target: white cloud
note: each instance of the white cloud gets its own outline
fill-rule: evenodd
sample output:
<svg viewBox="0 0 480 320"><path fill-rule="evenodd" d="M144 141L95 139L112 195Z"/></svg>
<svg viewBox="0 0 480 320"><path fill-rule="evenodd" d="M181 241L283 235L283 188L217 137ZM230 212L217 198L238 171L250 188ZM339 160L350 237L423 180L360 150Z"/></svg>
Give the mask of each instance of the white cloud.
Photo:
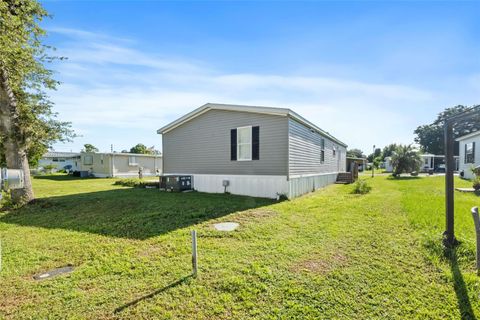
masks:
<svg viewBox="0 0 480 320"><path fill-rule="evenodd" d="M83 143L97 141L101 149L108 150L111 142L121 149L140 142L150 145L159 145L160 139L155 130L178 117L207 102L214 102L289 107L353 147L360 147L369 152L372 144L382 145L392 142L411 143L415 120L410 113L419 105L435 105L435 95L429 91L398 84L371 83L348 79L277 74L231 74L204 64L186 59L163 57L137 50L132 41L67 28L56 28L49 31L68 37L63 45L59 45L59 53L70 58L58 66L59 75L64 84L51 94L62 119L73 121L74 128L84 133L72 146L78 150ZM57 145L58 149L70 149L71 146Z"/></svg>

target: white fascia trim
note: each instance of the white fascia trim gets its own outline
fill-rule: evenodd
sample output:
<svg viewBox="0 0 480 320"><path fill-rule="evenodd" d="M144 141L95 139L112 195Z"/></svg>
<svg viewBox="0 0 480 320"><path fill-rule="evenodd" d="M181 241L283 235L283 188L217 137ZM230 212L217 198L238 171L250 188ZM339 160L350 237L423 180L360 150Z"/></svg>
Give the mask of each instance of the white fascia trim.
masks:
<svg viewBox="0 0 480 320"><path fill-rule="evenodd" d="M231 111L244 112L282 116L287 116L289 109L271 108L264 107L265 109L263 110L259 107L254 107L235 105L227 105L215 104L207 103L201 107L183 116L169 124L157 130L157 134L162 134L166 133L191 120L211 110L220 110Z"/></svg>

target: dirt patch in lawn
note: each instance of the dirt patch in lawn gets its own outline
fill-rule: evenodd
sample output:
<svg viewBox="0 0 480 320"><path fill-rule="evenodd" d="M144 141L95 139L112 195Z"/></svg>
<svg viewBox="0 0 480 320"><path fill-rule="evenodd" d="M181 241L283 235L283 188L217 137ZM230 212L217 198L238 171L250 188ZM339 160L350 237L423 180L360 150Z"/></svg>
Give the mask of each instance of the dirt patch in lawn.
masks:
<svg viewBox="0 0 480 320"><path fill-rule="evenodd" d="M9 316L14 314L17 309L24 303L28 300L28 298L23 296L7 295L2 297L0 300L0 318L2 317L2 313L5 316Z"/></svg>
<svg viewBox="0 0 480 320"><path fill-rule="evenodd" d="M159 245L150 245L142 247L141 247L138 252L138 256L142 258L148 257L149 258L153 257L164 256L168 254L170 249L171 248Z"/></svg>
<svg viewBox="0 0 480 320"><path fill-rule="evenodd" d="M336 269L342 268L348 266L348 259L346 255L340 252L336 252L327 257L314 256L296 263L291 267L291 271L296 272L305 272L321 274L326 274Z"/></svg>
<svg viewBox="0 0 480 320"><path fill-rule="evenodd" d="M249 210L241 213L234 217L235 222L250 222L248 221L263 219L272 217L278 215L277 211L262 209L252 209L254 210Z"/></svg>

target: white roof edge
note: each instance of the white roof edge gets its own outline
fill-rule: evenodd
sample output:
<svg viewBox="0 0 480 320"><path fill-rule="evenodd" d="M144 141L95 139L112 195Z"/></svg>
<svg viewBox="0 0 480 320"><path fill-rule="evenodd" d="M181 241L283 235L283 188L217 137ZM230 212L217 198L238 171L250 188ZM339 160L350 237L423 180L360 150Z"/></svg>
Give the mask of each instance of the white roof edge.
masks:
<svg viewBox="0 0 480 320"><path fill-rule="evenodd" d="M200 107L188 113L174 121L161 128L157 130L158 135L159 134L165 133L198 116L209 110L241 111L246 112L267 114L280 115L286 116L289 112L289 109L258 106L235 105L231 104L207 103Z"/></svg>
<svg viewBox="0 0 480 320"><path fill-rule="evenodd" d="M463 136L456 138L455 141L459 141L463 140L480 135L480 130L473 132Z"/></svg>
<svg viewBox="0 0 480 320"><path fill-rule="evenodd" d="M135 156L152 157L162 157L162 154L158 155L148 154L128 153L116 152L82 152L78 154L80 155L83 154L90 154L109 155L118 155L131 156Z"/></svg>
<svg viewBox="0 0 480 320"><path fill-rule="evenodd" d="M210 110L221 110L245 112L283 116L289 116L310 128L329 138L347 148L347 145L330 134L291 110L286 108L281 108L258 106L237 105L227 104L208 103L192 111L172 122L157 130L157 134L163 134L204 113Z"/></svg>

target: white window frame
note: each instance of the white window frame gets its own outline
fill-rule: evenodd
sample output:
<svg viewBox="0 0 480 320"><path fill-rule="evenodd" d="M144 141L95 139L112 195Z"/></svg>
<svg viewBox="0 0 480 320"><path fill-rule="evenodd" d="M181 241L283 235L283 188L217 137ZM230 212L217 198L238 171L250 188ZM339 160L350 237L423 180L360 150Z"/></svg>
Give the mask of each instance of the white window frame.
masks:
<svg viewBox="0 0 480 320"><path fill-rule="evenodd" d="M237 161L252 161L252 126L245 126L243 127L238 127L236 128L237 132ZM249 143L244 143L240 144L239 140L240 138L239 130L243 130L245 129L249 129L250 131L250 139ZM250 146L250 157L248 158L241 158L240 155L240 145L248 145Z"/></svg>
<svg viewBox="0 0 480 320"><path fill-rule="evenodd" d="M128 165L131 166L137 166L138 164L136 157L137 156L129 156L128 159Z"/></svg>

